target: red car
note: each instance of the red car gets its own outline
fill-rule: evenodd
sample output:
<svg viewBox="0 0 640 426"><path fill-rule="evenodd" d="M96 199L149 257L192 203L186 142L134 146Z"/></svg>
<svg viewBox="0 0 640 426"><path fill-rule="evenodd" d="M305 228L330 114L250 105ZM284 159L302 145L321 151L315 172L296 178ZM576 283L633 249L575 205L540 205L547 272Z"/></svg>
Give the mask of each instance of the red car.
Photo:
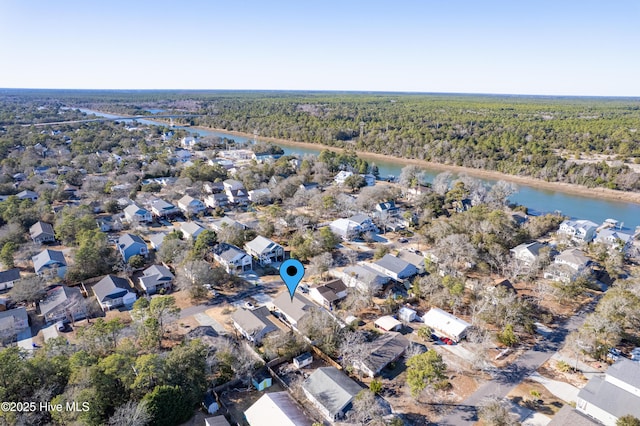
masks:
<svg viewBox="0 0 640 426"><path fill-rule="evenodd" d="M448 345L453 345L455 342L449 338L447 337L440 337L440 340L444 343Z"/></svg>

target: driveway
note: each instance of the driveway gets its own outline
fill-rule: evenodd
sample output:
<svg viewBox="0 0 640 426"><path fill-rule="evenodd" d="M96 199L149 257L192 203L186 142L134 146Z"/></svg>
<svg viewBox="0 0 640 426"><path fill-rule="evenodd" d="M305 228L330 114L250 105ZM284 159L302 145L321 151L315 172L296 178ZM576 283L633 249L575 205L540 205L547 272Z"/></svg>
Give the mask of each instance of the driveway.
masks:
<svg viewBox="0 0 640 426"><path fill-rule="evenodd" d="M568 403L577 401L577 397L579 390L579 388L567 383L555 380L542 376L539 373L535 372L528 377L530 379L541 384L555 396Z"/></svg>

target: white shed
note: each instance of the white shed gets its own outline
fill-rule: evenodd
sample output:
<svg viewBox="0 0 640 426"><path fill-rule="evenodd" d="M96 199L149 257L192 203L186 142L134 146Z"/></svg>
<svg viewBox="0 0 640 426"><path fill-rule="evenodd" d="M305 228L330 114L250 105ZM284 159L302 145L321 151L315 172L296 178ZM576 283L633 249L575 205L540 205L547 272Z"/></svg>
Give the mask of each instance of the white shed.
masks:
<svg viewBox="0 0 640 426"><path fill-rule="evenodd" d="M391 316L384 316L377 319L374 323L375 327L381 329L385 331L397 331L402 327L402 323L393 317Z"/></svg>
<svg viewBox="0 0 640 426"><path fill-rule="evenodd" d="M416 318L416 311L410 308L406 307L402 307L398 312L398 317L400 321L409 322L413 322Z"/></svg>
<svg viewBox="0 0 640 426"><path fill-rule="evenodd" d="M442 334L452 339L456 342L464 338L467 329L472 325L457 317L438 308L433 308L423 316L423 322L437 333Z"/></svg>

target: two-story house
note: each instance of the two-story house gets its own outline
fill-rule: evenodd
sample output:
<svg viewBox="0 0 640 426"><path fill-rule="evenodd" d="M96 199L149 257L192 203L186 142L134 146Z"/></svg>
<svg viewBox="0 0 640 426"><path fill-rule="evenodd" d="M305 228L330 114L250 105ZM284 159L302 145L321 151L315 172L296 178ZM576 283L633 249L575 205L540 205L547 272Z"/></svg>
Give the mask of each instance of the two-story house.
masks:
<svg viewBox="0 0 640 426"><path fill-rule="evenodd" d="M131 257L135 255L141 255L139 256L147 257L149 253L148 248L146 244L142 238L136 235L130 234L128 233L121 236L116 243L118 250L123 258L124 262L128 262Z"/></svg>
<svg viewBox="0 0 640 426"><path fill-rule="evenodd" d="M252 270L252 257L243 250L233 245L226 243L220 243L213 248L213 255L215 260L229 273L236 274Z"/></svg>
<svg viewBox="0 0 640 426"><path fill-rule="evenodd" d="M203 202L188 195L184 195L178 202L178 206L187 216L196 215L206 210L206 206Z"/></svg>
<svg viewBox="0 0 640 426"><path fill-rule="evenodd" d="M246 243L244 248L246 252L258 260L258 263L263 266L276 262L280 262L284 261L284 248L275 242L263 236L258 236L251 241Z"/></svg>
<svg viewBox="0 0 640 426"><path fill-rule="evenodd" d="M127 206L124 210L124 216L126 221L130 223L149 223L153 220L151 212L134 204L132 204Z"/></svg>

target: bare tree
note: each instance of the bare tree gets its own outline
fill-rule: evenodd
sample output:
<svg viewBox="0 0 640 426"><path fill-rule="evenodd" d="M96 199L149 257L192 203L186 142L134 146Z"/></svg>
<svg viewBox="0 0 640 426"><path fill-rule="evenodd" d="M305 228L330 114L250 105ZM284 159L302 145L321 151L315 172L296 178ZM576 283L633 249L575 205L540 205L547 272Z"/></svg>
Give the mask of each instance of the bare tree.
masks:
<svg viewBox="0 0 640 426"><path fill-rule="evenodd" d="M497 206L505 206L508 202L508 198L519 190L515 184L501 180L500 180L494 184L489 191L487 198L489 202Z"/></svg>
<svg viewBox="0 0 640 426"><path fill-rule="evenodd" d="M494 426L514 426L520 424L517 419L517 415L511 412L510 409L509 403L504 400L494 399L488 399L482 406L479 411L479 416L486 424Z"/></svg>
<svg viewBox="0 0 640 426"><path fill-rule="evenodd" d="M432 188L437 194L441 195L445 195L449 191L452 175L450 172L442 172L435 177L432 183Z"/></svg>
<svg viewBox="0 0 640 426"><path fill-rule="evenodd" d="M310 271L312 274L319 275L323 278L325 273L330 270L334 263L331 253L325 252L310 258Z"/></svg>
<svg viewBox="0 0 640 426"><path fill-rule="evenodd" d="M380 426L385 425L383 417L387 412L380 402L378 397L368 389L362 389L356 396L353 402L353 405L347 417L348 421L360 425Z"/></svg>
<svg viewBox="0 0 640 426"><path fill-rule="evenodd" d="M108 425L113 426L146 426L151 422L152 418L144 402L129 401L115 409L114 414L109 419Z"/></svg>

